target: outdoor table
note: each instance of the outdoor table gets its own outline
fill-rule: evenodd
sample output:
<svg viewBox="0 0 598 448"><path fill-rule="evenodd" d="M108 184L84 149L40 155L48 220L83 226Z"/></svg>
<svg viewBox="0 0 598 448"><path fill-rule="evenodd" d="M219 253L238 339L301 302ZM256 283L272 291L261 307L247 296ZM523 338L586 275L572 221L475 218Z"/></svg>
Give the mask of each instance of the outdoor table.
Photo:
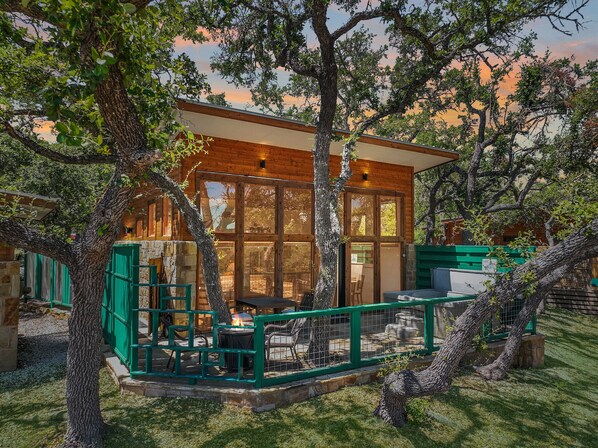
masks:
<svg viewBox="0 0 598 448"><path fill-rule="evenodd" d="M259 297L238 298L236 301L237 306L242 305L248 306L253 308L256 310L256 314L260 314L260 309L266 309L281 310L285 308L290 307L296 308L296 302L292 300L277 297L265 296Z"/></svg>

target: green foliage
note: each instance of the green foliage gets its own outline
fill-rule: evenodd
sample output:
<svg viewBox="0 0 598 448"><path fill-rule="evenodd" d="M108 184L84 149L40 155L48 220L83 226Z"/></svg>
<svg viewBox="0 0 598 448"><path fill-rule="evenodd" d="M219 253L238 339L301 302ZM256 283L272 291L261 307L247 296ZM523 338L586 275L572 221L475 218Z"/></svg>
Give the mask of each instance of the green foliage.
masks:
<svg viewBox="0 0 598 448"><path fill-rule="evenodd" d="M102 193L113 171L112 167L95 165L85 166L66 165L50 161L20 147L18 143L6 136L0 135L0 189L22 191L60 199L55 210L41 223L34 224L45 231L65 237L72 231L80 232L86 224L98 198Z"/></svg>
<svg viewBox="0 0 598 448"><path fill-rule="evenodd" d="M393 373L398 373L402 371L407 370L411 361L414 358L405 354L401 354L397 355L392 355L385 357L383 362L378 372L378 378L384 378Z"/></svg>

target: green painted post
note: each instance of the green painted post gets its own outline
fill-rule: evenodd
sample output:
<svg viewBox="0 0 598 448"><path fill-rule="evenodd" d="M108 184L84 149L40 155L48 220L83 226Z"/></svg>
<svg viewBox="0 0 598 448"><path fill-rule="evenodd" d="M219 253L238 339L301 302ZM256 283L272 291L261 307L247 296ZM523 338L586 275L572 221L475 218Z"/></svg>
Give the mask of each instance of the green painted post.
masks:
<svg viewBox="0 0 598 448"><path fill-rule="evenodd" d="M43 256L40 254L35 254L35 277L34 298L40 300L42 299L41 295L42 285L42 264Z"/></svg>
<svg viewBox="0 0 598 448"><path fill-rule="evenodd" d="M350 360L353 368L358 368L361 364L361 310L352 310L350 314Z"/></svg>
<svg viewBox="0 0 598 448"><path fill-rule="evenodd" d="M50 263L49 294L49 298L51 306L52 307L55 305L56 301L56 289L55 285L56 279L56 260L52 259L50 259Z"/></svg>
<svg viewBox="0 0 598 448"><path fill-rule="evenodd" d="M434 350L434 304L425 304L424 307L424 343L425 349L430 355Z"/></svg>
<svg viewBox="0 0 598 448"><path fill-rule="evenodd" d="M128 297L127 315L131 333L130 337L129 352L129 362L135 371L138 367L138 356L137 349L133 349L130 345L138 343L139 313L136 311L131 311L139 308L139 287L137 286L139 283L139 270L137 267L139 264L139 245L135 245L131 247L132 255L129 266L130 271L129 285L130 297Z"/></svg>
<svg viewBox="0 0 598 448"><path fill-rule="evenodd" d="M254 321L255 330L254 331L254 349L255 351L254 368L255 388L261 388L263 383L264 377L265 353L264 323L261 316L255 316Z"/></svg>
<svg viewBox="0 0 598 448"><path fill-rule="evenodd" d="M531 320L532 328L531 330L531 334L536 334L537 332L537 315L534 313Z"/></svg>

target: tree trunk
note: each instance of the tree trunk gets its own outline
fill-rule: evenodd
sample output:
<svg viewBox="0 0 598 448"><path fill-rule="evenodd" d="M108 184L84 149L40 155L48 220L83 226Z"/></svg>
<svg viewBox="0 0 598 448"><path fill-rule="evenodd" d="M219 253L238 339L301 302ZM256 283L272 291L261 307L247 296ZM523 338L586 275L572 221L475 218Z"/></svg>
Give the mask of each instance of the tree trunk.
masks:
<svg viewBox="0 0 598 448"><path fill-rule="evenodd" d="M100 344L102 340L101 313L102 296L105 286L105 264L82 264L79 269L71 272L71 279L73 287L73 305L69 322L69 342L67 360L66 395L68 416L68 427L65 442L65 447L101 447L103 424L100 408L99 385L99 371L101 364Z"/></svg>
<svg viewBox="0 0 598 448"><path fill-rule="evenodd" d="M510 331L503 350L497 359L485 366L479 367L476 370L478 374L488 380L501 380L505 378L515 359L518 353L521 342L527 326L540 302L543 301L545 296L555 283L573 267L568 264L553 271L549 275L552 280L546 282L544 287L537 290L533 295L526 299L523 306L513 324Z"/></svg>
<svg viewBox="0 0 598 448"><path fill-rule="evenodd" d="M151 182L162 190L171 195L174 203L180 211L184 219L188 229L194 238L198 249L202 255L202 266L207 297L210 308L218 313L218 321L231 324L231 315L222 293L218 263L218 258L213 239L208 232L198 209L193 203L185 194L178 184L165 174L151 171L148 175Z"/></svg>
<svg viewBox="0 0 598 448"><path fill-rule="evenodd" d="M453 329L448 335L429 368L419 372L407 370L387 376L384 381L380 403L375 412L379 416L385 421L400 426L406 421L402 416L406 412L405 405L408 398L432 394L446 390L450 387L452 376L460 361L471 345L472 338L478 333L482 325L502 306L515 298L530 286L530 279L536 279L535 284L536 290L541 290L554 282L551 273L565 265L573 266L577 262L593 257L598 250L598 218L587 226L574 233L557 246L551 248L507 274L501 276L491 290L480 294L477 298L457 320Z"/></svg>

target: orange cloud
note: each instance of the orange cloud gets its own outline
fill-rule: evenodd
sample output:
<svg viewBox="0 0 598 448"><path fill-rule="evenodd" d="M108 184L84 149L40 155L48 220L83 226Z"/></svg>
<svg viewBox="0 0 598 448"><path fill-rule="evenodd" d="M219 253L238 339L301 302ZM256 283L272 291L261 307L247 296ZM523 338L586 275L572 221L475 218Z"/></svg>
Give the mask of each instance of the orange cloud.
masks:
<svg viewBox="0 0 598 448"><path fill-rule="evenodd" d="M44 140L52 143L55 142L55 136L53 132L54 130L54 122L46 120L37 120L34 127L34 131L38 137Z"/></svg>

